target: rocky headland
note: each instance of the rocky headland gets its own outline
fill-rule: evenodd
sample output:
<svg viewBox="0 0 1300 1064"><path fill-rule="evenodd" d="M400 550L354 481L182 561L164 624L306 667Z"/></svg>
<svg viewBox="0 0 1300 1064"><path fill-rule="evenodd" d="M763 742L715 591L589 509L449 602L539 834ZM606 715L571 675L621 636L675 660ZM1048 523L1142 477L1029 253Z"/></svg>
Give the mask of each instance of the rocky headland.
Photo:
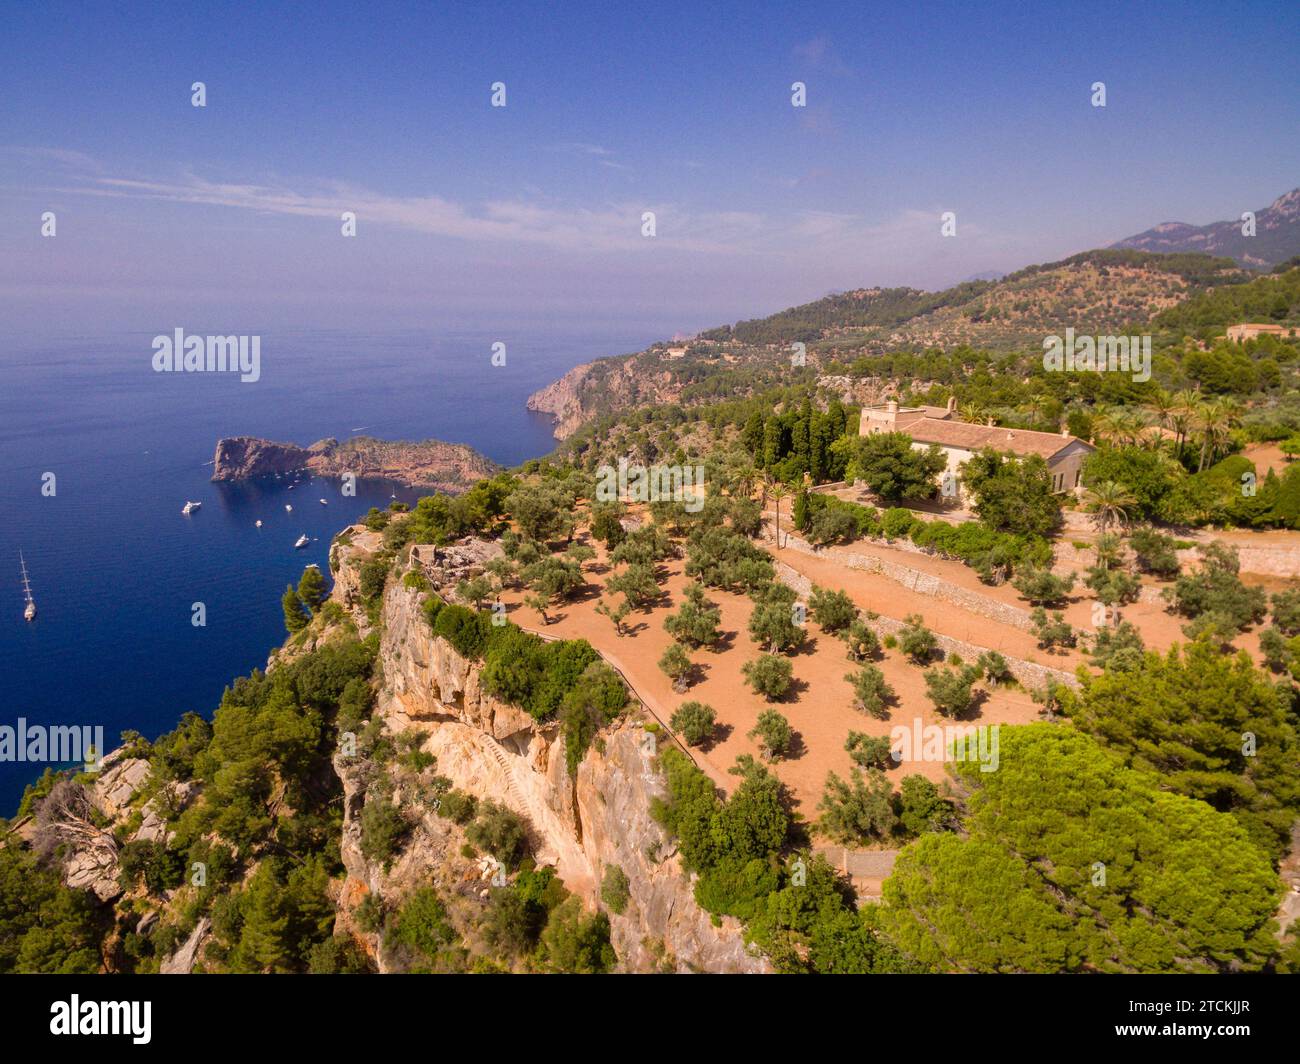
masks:
<svg viewBox="0 0 1300 1064"><path fill-rule="evenodd" d="M333 438L321 440L307 447L246 436L221 438L216 445L212 481L227 482L306 470L317 475L337 477L350 474L360 478L386 479L417 487L453 493L464 491L479 480L493 475L500 467L469 446L436 440L412 442L380 440L368 437L356 437L341 443Z"/></svg>

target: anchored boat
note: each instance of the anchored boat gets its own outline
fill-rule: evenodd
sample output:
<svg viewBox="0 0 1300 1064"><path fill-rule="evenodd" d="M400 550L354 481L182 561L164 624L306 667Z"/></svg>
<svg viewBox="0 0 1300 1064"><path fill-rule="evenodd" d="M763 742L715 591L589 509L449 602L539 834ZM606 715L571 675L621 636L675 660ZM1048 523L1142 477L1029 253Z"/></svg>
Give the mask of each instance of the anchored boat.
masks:
<svg viewBox="0 0 1300 1064"><path fill-rule="evenodd" d="M37 612L37 608L31 590L27 571L25 567L25 562L20 550L20 563L22 574L22 581L26 604L24 611L24 619L29 622L35 619Z"/></svg>

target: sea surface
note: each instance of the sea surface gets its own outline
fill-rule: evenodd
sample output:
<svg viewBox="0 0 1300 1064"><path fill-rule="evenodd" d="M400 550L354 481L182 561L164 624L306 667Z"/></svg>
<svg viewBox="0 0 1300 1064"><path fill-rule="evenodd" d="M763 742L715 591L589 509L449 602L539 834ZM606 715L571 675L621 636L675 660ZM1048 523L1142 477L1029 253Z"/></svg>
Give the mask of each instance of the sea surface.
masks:
<svg viewBox="0 0 1300 1064"><path fill-rule="evenodd" d="M640 349L657 337L649 327L610 326L536 338L402 332L376 334L261 332L261 380L242 384L236 375L155 373L150 366L152 334L77 337L37 342L0 339L0 724L102 726L108 750L128 728L154 739L190 709L210 717L227 683L259 666L285 636L279 597L312 561L326 574L330 537L373 506L417 497L408 489L382 482L359 482L356 497L342 497L339 482L318 478L296 484L274 479L238 484L210 483L214 443L221 436L250 435L298 443L363 434L390 439L436 438L469 444L507 467L554 448L549 418L525 410L526 395L583 360ZM46 766L0 760L0 815L12 815L25 785ZM34 623L23 622L19 551L25 558L39 612ZM506 340L506 366L491 365L492 342ZM192 624L195 602L206 609L206 625ZM203 503L190 517L180 513L187 499ZM41 493L49 472L54 474L54 495ZM311 544L297 551L292 544L304 533Z"/></svg>

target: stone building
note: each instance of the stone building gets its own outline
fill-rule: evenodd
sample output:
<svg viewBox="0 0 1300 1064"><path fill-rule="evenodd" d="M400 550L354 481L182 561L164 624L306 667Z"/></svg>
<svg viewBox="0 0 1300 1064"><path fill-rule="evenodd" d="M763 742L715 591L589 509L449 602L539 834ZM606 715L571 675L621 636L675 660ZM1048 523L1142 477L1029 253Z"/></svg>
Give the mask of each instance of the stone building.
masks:
<svg viewBox="0 0 1300 1064"><path fill-rule="evenodd" d="M1054 492L1080 492L1082 488L1081 473L1083 462L1096 449L1092 445L1065 432L1059 434L968 423L956 419L955 402L950 399L947 407L902 407L895 401L862 408L859 431L862 436L885 432L904 432L911 436L914 448L923 449L932 444L938 445L947 456L947 469L960 481L959 466L976 453L988 448L1018 456L1038 455L1047 462Z"/></svg>

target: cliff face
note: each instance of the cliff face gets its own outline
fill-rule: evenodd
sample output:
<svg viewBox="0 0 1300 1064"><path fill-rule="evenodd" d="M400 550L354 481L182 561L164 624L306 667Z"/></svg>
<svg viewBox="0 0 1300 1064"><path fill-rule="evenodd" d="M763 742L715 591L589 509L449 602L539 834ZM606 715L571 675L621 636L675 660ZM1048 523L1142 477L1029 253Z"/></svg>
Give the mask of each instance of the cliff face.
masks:
<svg viewBox="0 0 1300 1064"><path fill-rule="evenodd" d="M673 402L680 398L683 385L676 378L660 352L650 351L641 354L601 360L576 367L554 382L531 395L527 401L527 409L551 414L555 421L554 434L557 439L566 439L586 423L603 414L617 412L638 406Z"/></svg>
<svg viewBox="0 0 1300 1064"><path fill-rule="evenodd" d="M594 907L606 865L618 865L628 877L631 898L622 916L610 913L612 940L624 971L647 971L668 968L680 971L755 972L767 970L766 962L746 949L738 922L728 918L717 928L694 901L691 879L682 872L675 847L650 816L651 799L666 792L653 763L654 736L632 717L604 733L585 758L574 780L566 770L563 740L555 724L539 724L521 710L498 701L482 690L479 668L433 634L420 609L421 594L394 580L385 593L380 657L385 681L376 708L391 734L415 731L426 737L420 747L436 756L438 773L451 779L457 788L502 803L529 820L536 859L554 865L568 888ZM365 801L366 773L341 762L345 791L344 861L350 876L342 898L363 896L366 889L392 899L449 860L446 822L423 811L411 844L387 872L366 860L360 849L359 817Z"/></svg>
<svg viewBox="0 0 1300 1064"><path fill-rule="evenodd" d="M336 444L336 441L322 441L307 449L293 444L278 443L246 436L220 439L217 444L214 459L213 481L233 481L280 473L293 472L307 468L309 459L322 453L328 444Z"/></svg>
<svg viewBox="0 0 1300 1064"><path fill-rule="evenodd" d="M588 363L574 367L557 380L529 396L526 405L528 410L550 414L555 421L554 436L558 439L566 439L591 416L584 409L582 394L584 382L594 364Z"/></svg>
<svg viewBox="0 0 1300 1064"><path fill-rule="evenodd" d="M430 440L415 442L389 442L361 436L342 443L330 438L305 447L244 436L219 439L215 451L212 481L232 481L305 470L318 475L338 477L348 474L361 478L384 478L409 485L455 493L467 489L479 480L493 475L500 467L466 445Z"/></svg>

